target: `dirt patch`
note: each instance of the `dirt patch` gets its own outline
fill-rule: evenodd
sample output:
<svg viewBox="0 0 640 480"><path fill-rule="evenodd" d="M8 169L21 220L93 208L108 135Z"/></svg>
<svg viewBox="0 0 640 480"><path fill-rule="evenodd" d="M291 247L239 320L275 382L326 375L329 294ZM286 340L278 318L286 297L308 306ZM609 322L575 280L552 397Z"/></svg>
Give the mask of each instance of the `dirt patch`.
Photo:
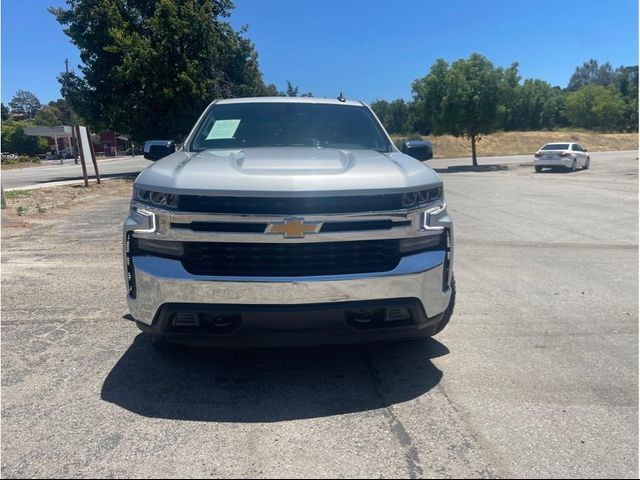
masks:
<svg viewBox="0 0 640 480"><path fill-rule="evenodd" d="M639 133L627 133L605 134L593 132L542 132L499 132L483 137L477 145L478 156L522 155L535 153L540 147L546 143L563 141L579 143L590 151L607 151L634 150L638 149ZM458 138L448 135L423 137L434 144L434 158L454 158L471 156L471 149L470 142L463 138Z"/></svg>
<svg viewBox="0 0 640 480"><path fill-rule="evenodd" d="M106 181L99 185L91 183L88 188L81 185L74 185L28 190L19 190L6 192L7 196L7 206L1 212L2 228L24 228L52 220L69 210L90 202L96 202L103 197L131 197L133 179L116 179Z"/></svg>

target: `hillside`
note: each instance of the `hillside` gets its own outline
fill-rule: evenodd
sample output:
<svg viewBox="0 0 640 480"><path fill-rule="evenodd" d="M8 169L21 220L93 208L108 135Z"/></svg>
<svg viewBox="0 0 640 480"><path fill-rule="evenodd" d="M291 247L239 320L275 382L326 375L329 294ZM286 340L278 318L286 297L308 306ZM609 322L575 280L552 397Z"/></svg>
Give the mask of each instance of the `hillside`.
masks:
<svg viewBox="0 0 640 480"><path fill-rule="evenodd" d="M514 155L521 154L532 154L545 143L562 141L579 143L590 151L638 150L638 133L623 133L607 134L592 132L561 132L534 131L530 132L500 132L485 136L478 144L478 156ZM471 148L468 140L447 135L423 137L434 144L434 158L466 157L471 155ZM402 136L392 136L394 142Z"/></svg>

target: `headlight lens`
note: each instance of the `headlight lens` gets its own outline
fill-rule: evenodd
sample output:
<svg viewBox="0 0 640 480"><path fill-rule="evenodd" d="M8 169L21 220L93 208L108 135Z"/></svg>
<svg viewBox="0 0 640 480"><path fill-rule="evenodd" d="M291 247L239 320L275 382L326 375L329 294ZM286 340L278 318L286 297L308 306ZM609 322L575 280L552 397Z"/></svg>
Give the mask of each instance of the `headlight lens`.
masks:
<svg viewBox="0 0 640 480"><path fill-rule="evenodd" d="M431 203L436 201L442 198L442 187L436 187L434 188L411 192L405 193L403 196L403 208L412 208L417 207Z"/></svg>
<svg viewBox="0 0 640 480"><path fill-rule="evenodd" d="M160 207L178 208L179 196L171 193L157 192L138 188L134 188L134 200L147 204Z"/></svg>

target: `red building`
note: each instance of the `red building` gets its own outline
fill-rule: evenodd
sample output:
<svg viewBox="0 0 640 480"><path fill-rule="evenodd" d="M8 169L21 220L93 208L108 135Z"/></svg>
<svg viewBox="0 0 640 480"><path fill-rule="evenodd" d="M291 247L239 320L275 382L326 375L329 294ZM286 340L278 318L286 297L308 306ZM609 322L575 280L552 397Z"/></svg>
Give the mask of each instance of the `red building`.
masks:
<svg viewBox="0 0 640 480"><path fill-rule="evenodd" d="M99 132L97 141L95 144L96 153L102 153L106 156L117 156L118 154L122 154L130 148L129 136L125 135L122 135L112 131L108 130Z"/></svg>

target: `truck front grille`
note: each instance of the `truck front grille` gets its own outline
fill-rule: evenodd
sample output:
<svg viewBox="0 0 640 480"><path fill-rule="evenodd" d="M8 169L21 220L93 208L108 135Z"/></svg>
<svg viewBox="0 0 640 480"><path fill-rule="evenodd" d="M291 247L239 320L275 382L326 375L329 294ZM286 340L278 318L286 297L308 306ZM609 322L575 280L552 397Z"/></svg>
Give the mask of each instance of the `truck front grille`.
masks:
<svg viewBox="0 0 640 480"><path fill-rule="evenodd" d="M403 194L383 194L381 195L359 196L358 195L348 196L322 197L315 196L309 197L262 197L258 198L244 197L225 197L184 195L180 197L178 210L188 212L213 213L240 213L284 215L327 214L365 212L400 210L407 207L403 204Z"/></svg>
<svg viewBox="0 0 640 480"><path fill-rule="evenodd" d="M401 257L398 240L364 241L292 244L280 243L185 243L182 264L189 273L196 275L225 276L308 276L353 274L390 271L398 265Z"/></svg>

